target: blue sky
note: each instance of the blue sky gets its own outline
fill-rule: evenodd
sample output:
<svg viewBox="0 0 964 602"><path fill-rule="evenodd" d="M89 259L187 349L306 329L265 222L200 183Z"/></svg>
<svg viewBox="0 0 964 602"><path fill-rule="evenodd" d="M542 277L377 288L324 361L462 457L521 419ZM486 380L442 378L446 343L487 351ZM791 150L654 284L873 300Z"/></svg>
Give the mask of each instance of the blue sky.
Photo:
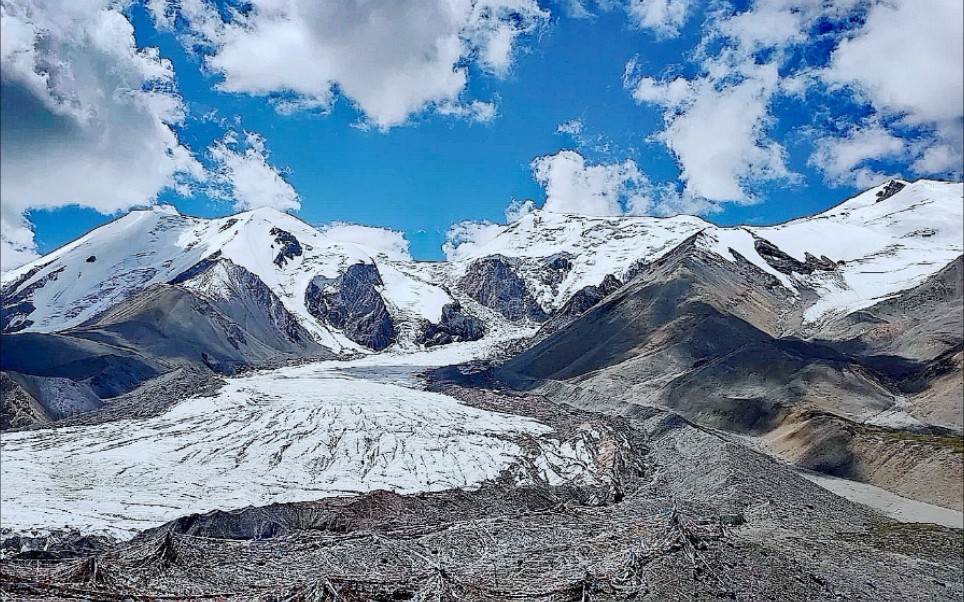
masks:
<svg viewBox="0 0 964 602"><path fill-rule="evenodd" d="M696 212L719 224L773 223L822 210L891 175L960 179L962 144L960 1L840 2L641 0L595 2L515 0L388 2L304 8L299 1L258 0L240 12L202 0L101 5L81 11L28 0L4 0L4 37L14 40L3 55L3 206L4 268L50 251L133 206L166 201L186 213L211 217L265 204L287 209L311 223L352 222L404 231L416 259L439 259L448 228L464 220L505 221L505 209L512 199L533 199L548 209L595 214ZM883 56L889 44L904 44L905 53ZM44 67L59 60L63 74Z"/></svg>

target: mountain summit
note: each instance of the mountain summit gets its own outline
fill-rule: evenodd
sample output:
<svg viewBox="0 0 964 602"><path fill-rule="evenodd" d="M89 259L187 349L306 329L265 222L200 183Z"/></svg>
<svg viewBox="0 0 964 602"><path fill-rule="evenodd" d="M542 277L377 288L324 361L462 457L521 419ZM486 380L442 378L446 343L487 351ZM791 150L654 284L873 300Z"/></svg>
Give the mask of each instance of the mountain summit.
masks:
<svg viewBox="0 0 964 602"><path fill-rule="evenodd" d="M4 551L16 548L21 582L42 580L33 554L51 549L72 559L79 546L95 550L69 571L56 574L69 582L104 569L111 578L92 587L121 591L115 576L133 579L130 591L181 591L187 575L205 566L205 592L224 592L223 579L247 579L249 591L277 582L275 561L300 570L307 584L320 567L350 559L365 570L336 569L337 581L382 597L405 597L430 583L455 591L459 582L486 584L489 599L501 599L489 562L519 586L520 598L566 586L566 599L583 599L590 574L595 584L680 594L679 578L654 583L642 569L659 562L674 577L691 570L676 564L687 549L713 573L691 579L700 597L820 597L825 573L834 591L867 593L867 574L903 596L960 581L960 564L946 553L957 532L922 530L927 546L888 540L897 523L845 497L908 518L959 527L964 501L960 495L964 430L964 185L894 180L845 201L824 213L774 226L720 228L697 217L620 217L619 219L536 211L450 249L448 262L414 261L358 242L366 238L347 228L319 230L284 212L260 210L201 220L165 208L132 212L1 278ZM447 586L439 565L414 574L407 563L495 550L451 564L456 585ZM258 539L243 557L215 553ZM555 574L528 560L551 558ZM843 567L862 564L859 583ZM816 542L834 562L813 558Z"/></svg>

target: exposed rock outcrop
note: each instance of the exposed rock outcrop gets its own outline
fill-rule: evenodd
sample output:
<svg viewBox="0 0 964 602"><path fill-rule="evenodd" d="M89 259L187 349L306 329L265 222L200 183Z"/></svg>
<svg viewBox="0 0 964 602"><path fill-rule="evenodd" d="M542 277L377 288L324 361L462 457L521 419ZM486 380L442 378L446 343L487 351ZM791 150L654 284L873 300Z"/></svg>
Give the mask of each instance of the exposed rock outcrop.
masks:
<svg viewBox="0 0 964 602"><path fill-rule="evenodd" d="M21 331L31 326L34 322L27 317L36 309L33 303L33 293L50 282L56 281L64 268L57 269L40 278L36 281L13 294L8 296L7 291L15 291L48 264L44 264L29 271L5 288L0 295L2 299L2 306L0 306L0 332L9 333Z"/></svg>
<svg viewBox="0 0 964 602"><path fill-rule="evenodd" d="M302 246L295 236L288 232L274 226L270 231L270 234L275 237L275 241L280 247L279 251L274 259L274 263L279 267L283 267L289 260L302 255L303 251Z"/></svg>
<svg viewBox="0 0 964 602"><path fill-rule="evenodd" d="M885 187L876 193L876 202L880 202L895 195L897 193L901 191L906 185L898 180L891 180L884 186Z"/></svg>
<svg viewBox="0 0 964 602"><path fill-rule="evenodd" d="M485 330L482 320L464 312L461 306L457 301L445 305L442 310L442 315L438 324L427 324L422 332L416 340L416 343L429 347L457 342L478 340L484 336Z"/></svg>
<svg viewBox="0 0 964 602"><path fill-rule="evenodd" d="M622 287L624 283L609 273L598 286L591 285L583 288L578 291L546 321L532 342L536 342L563 328L575 318L583 314L608 296Z"/></svg>
<svg viewBox="0 0 964 602"><path fill-rule="evenodd" d="M801 274L811 274L816 271L834 271L837 266L836 262L824 256L818 258L809 253L805 253L805 261L802 262L784 252L775 245L765 239L754 237L754 247L758 254L774 269L788 275L794 272Z"/></svg>
<svg viewBox="0 0 964 602"><path fill-rule="evenodd" d="M508 259L500 255L494 255L477 260L471 264L466 273L458 282L459 288L481 304L498 312L508 319L514 321L530 320L536 322L543 322L549 317L527 289L525 281L514 271Z"/></svg>
<svg viewBox="0 0 964 602"><path fill-rule="evenodd" d="M6 372L0 372L0 430L5 430L11 428L18 428L51 422L51 417L40 403L16 380Z"/></svg>
<svg viewBox="0 0 964 602"><path fill-rule="evenodd" d="M306 306L311 314L343 332L350 340L377 351L385 349L397 341L397 329L377 288L383 285L377 266L359 263L351 266L335 279L315 278L306 290Z"/></svg>
<svg viewBox="0 0 964 602"><path fill-rule="evenodd" d="M559 283L561 283L572 269L575 257L571 254L566 252L561 252L545 258L540 274L540 279L542 283L550 286L554 293L557 292Z"/></svg>

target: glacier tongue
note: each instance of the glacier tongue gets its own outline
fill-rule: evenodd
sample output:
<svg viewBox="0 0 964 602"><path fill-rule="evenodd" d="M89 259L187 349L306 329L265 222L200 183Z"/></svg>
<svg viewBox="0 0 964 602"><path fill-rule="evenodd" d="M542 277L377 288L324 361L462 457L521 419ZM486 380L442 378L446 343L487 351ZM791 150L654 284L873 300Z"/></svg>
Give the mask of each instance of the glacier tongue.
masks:
<svg viewBox="0 0 964 602"><path fill-rule="evenodd" d="M593 482L593 459L581 442L555 440L551 428L532 419L468 407L447 396L349 375L351 363L339 362L268 371L231 379L216 397L188 399L155 418L2 434L2 481L13 486L1 489L3 528L20 532L68 527L123 537L187 514L305 500L384 489L405 493L476 487L510 469L517 479L550 482ZM358 364L372 370L370 361Z"/></svg>

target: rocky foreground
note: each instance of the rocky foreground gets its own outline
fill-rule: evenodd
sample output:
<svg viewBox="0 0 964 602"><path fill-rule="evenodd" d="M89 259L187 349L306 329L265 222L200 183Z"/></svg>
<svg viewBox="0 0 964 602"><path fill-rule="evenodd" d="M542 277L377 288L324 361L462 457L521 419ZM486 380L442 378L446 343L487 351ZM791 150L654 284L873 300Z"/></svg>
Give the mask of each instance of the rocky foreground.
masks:
<svg viewBox="0 0 964 602"><path fill-rule="evenodd" d="M955 600L964 595L963 531L930 525L897 523L874 511L834 495L799 476L792 468L753 450L722 432L694 425L674 413L641 407L628 417L616 417L564 407L538 396L497 392L488 387L466 387L451 369L434 372L433 388L480 410L510 413L548 425L561 441L591 441L584 478L553 484L533 480L521 484L514 469L479 487L406 495L386 491L185 516L122 541L65 532L5 539L0 588L9 599L61 599L122 600L145 599L331 600L466 599L470 600L779 599ZM538 446L537 440L514 439L522 446Z"/></svg>

